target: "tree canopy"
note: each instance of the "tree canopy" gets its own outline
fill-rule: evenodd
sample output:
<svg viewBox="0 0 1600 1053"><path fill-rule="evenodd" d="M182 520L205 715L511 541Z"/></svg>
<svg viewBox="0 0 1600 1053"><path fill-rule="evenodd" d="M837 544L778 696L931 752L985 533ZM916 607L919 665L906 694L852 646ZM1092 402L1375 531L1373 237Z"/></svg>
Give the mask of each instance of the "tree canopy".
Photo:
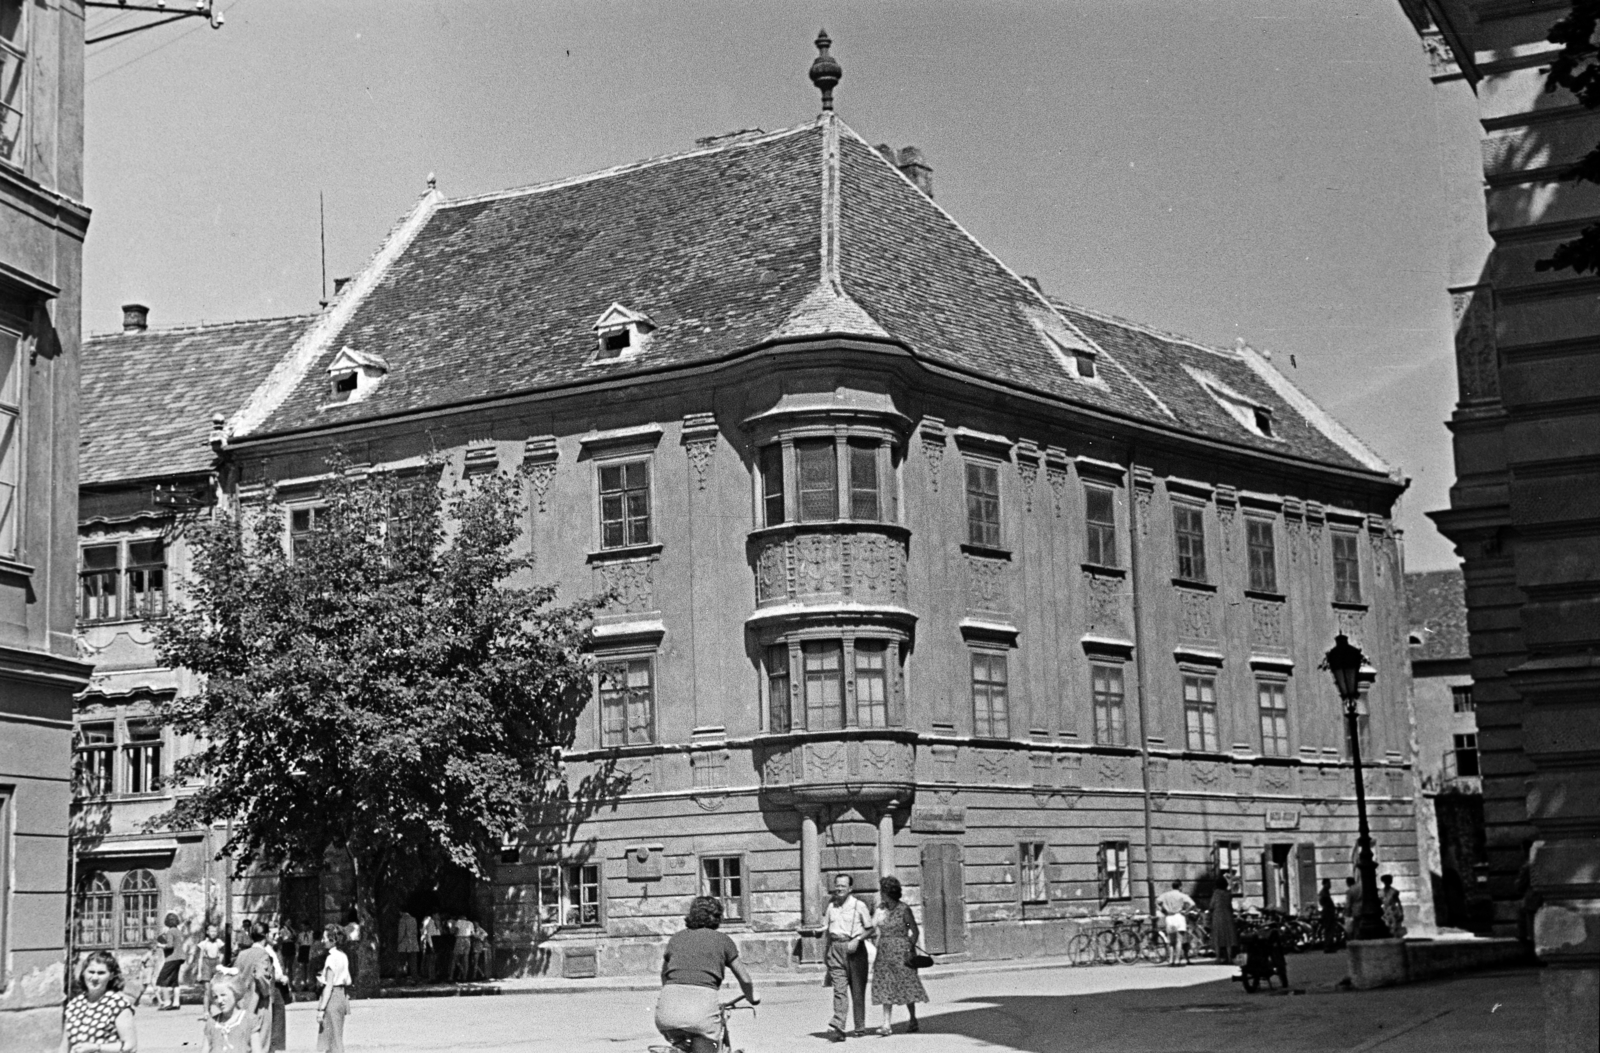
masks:
<svg viewBox="0 0 1600 1053"><path fill-rule="evenodd" d="M1600 107L1600 47L1595 38L1600 25L1600 0L1574 0L1569 13L1554 25L1547 36L1549 42L1560 45L1561 50L1546 74L1545 92L1553 92L1565 88L1575 96L1581 105L1590 110ZM1550 257L1535 262L1535 270L1542 271L1570 269L1577 273L1600 272L1600 222L1586 227L1574 238L1557 245ZM1600 145L1599 144L1562 177L1566 181L1600 183Z"/></svg>
<svg viewBox="0 0 1600 1053"><path fill-rule="evenodd" d="M314 508L287 508L274 496L192 527L193 570L183 603L155 631L162 661L200 674L198 692L158 703L162 721L196 738L196 748L176 763L174 780L200 784L155 823L188 828L232 819L232 834L223 851L240 866L320 869L330 850L347 849L356 870L358 916L372 933L377 891L396 882L410 884L450 862L482 876L497 850L534 814L602 793L603 773L569 788L562 762L588 694L591 660L584 649L593 602L558 604L554 586L532 586L532 555L516 552L525 508L518 476L486 475L445 496L433 470L409 479L359 470L335 457Z"/></svg>

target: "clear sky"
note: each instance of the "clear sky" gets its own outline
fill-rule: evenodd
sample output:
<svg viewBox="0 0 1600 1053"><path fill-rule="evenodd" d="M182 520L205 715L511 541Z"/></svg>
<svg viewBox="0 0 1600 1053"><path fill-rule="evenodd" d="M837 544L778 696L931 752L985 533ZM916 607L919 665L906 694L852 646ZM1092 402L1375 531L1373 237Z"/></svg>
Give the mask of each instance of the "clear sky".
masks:
<svg viewBox="0 0 1600 1053"><path fill-rule="evenodd" d="M1446 506L1451 464L1446 419L1455 397L1434 102L1420 45L1395 0L1124 0L665 2L494 0L220 0L228 22L219 32L189 21L88 48L87 195L94 212L85 258L85 326L93 332L117 328L123 301L147 302L153 326L310 312L319 300L318 194L325 194L328 276L354 273L436 174L442 193L457 196L528 184L692 147L695 138L747 127L783 128L814 118L819 101L806 77L818 25L826 25L845 71L836 99L840 115L870 141L920 145L934 169L936 198L986 246L1055 295L1225 347L1242 336L1413 481L1402 509L1409 569L1451 566L1452 551L1421 513ZM93 12L89 36L134 25L138 15Z"/></svg>

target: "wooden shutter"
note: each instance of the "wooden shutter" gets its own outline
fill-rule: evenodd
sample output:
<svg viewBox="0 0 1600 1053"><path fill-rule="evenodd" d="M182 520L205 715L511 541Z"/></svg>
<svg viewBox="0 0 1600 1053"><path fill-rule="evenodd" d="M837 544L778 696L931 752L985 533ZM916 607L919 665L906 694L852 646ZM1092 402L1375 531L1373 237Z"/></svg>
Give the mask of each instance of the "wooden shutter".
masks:
<svg viewBox="0 0 1600 1053"><path fill-rule="evenodd" d="M1263 879L1263 903L1265 909L1278 909L1277 896L1277 884L1273 867L1272 848L1270 844L1264 847L1261 858Z"/></svg>
<svg viewBox="0 0 1600 1053"><path fill-rule="evenodd" d="M939 846L943 849L944 910L946 945L950 953L958 953L965 950L964 879L960 847L952 842Z"/></svg>
<svg viewBox="0 0 1600 1053"><path fill-rule="evenodd" d="M942 846L938 844L924 844L921 849L921 889L924 915L923 920L923 934L925 949L931 954L946 954L948 945L945 922L945 903L942 859L939 850Z"/></svg>
<svg viewBox="0 0 1600 1053"><path fill-rule="evenodd" d="M1097 880L1099 895L1099 905L1103 909L1109 901L1110 894L1107 869L1106 848L1103 841L1097 848Z"/></svg>

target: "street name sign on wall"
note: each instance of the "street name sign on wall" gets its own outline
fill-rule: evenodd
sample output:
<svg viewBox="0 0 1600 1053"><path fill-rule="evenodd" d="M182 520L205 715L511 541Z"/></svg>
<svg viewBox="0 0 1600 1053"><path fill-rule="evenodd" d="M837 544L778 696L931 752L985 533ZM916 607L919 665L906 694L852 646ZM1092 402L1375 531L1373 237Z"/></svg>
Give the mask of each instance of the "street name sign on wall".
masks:
<svg viewBox="0 0 1600 1053"><path fill-rule="evenodd" d="M1298 808L1278 807L1269 807L1265 814L1265 825L1267 829L1297 829L1300 821L1300 813Z"/></svg>
<svg viewBox="0 0 1600 1053"><path fill-rule="evenodd" d="M913 807L910 819L910 830L919 833L964 833L966 829L964 806L944 806L940 807Z"/></svg>

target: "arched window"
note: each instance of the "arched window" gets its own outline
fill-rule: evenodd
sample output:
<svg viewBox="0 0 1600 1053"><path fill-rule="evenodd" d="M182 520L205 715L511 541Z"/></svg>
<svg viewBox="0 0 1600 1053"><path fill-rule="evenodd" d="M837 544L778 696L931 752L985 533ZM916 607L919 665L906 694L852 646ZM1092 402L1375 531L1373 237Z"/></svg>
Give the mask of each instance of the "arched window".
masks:
<svg viewBox="0 0 1600 1053"><path fill-rule="evenodd" d="M80 886L77 919L76 943L81 947L89 948L110 946L113 941L113 893L110 883L104 875L96 872L86 875Z"/></svg>
<svg viewBox="0 0 1600 1053"><path fill-rule="evenodd" d="M154 876L147 870L130 871L124 878L121 885L121 906L122 912L121 945L125 947L147 947L155 941L160 930L160 892Z"/></svg>

